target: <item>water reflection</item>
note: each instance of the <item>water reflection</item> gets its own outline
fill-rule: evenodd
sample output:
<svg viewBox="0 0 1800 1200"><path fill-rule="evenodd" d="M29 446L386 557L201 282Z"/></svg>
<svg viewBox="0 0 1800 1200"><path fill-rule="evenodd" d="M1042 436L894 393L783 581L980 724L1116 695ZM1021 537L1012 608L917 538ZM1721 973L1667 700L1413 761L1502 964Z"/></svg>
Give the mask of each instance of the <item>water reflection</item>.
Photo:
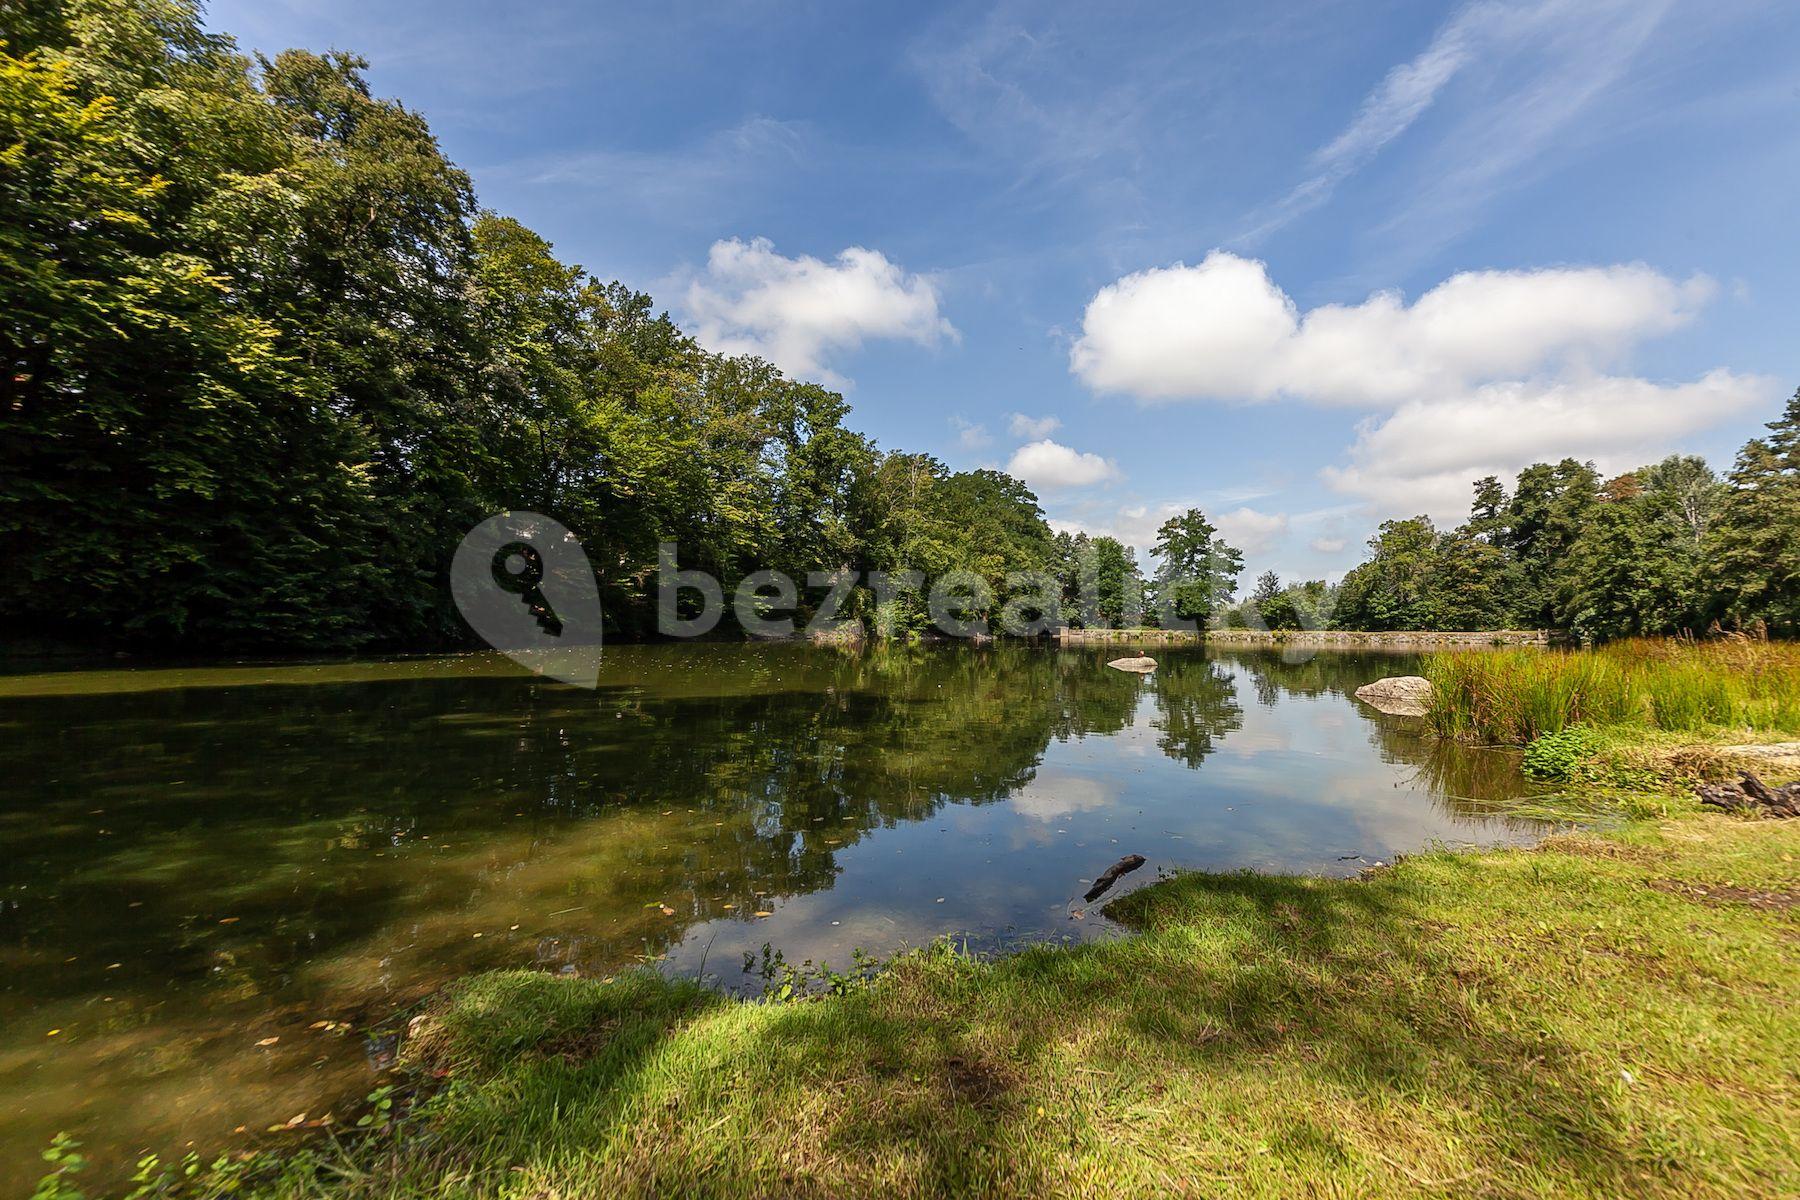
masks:
<svg viewBox="0 0 1800 1200"><path fill-rule="evenodd" d="M1106 923L1077 904L1087 878L1124 852L1146 853L1154 868L1239 866L1344 872L1435 839L1489 843L1530 837L1534 827L1496 814L1520 787L1509 757L1442 746L1350 699L1355 686L1413 665L1396 655L1171 651L1147 678L1105 669L1103 653L996 647L821 652L794 647L668 646L609 650L598 692L541 683L487 657L318 666L0 677L0 860L6 864L0 926L0 1187L12 1189L36 1171L35 1153L56 1129L76 1129L103 1161L195 1140L210 1148L303 1112L312 1120L367 1090L370 1072L354 1029L470 969L531 964L603 974L640 961L744 986L731 963L763 943L844 966L856 945L880 953L953 930L984 940L1104 936Z"/></svg>

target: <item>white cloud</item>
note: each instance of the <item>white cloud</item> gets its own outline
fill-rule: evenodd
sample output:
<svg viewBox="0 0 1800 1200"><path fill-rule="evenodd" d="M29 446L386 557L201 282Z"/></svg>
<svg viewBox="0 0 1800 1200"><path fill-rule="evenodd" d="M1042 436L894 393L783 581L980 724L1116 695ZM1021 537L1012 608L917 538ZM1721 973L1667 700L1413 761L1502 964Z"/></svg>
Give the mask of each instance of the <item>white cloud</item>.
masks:
<svg viewBox="0 0 1800 1200"><path fill-rule="evenodd" d="M1393 67L1379 85L1364 100L1352 122L1332 141L1312 155L1313 174L1284 197L1261 224L1245 236L1250 240L1261 237L1325 201L1337 185L1375 156L1382 148L1406 131L1433 104L1439 93L1470 60L1479 9L1464 8L1440 29L1427 48L1411 60Z"/></svg>
<svg viewBox="0 0 1800 1200"><path fill-rule="evenodd" d="M808 256L789 258L778 254L766 238L746 242L735 239L717 241L711 248L705 272L688 283L685 304L699 339L715 351L730 354L757 354L772 361L791 376L843 383L825 364L835 352L855 350L868 340L897 338L928 346L959 336L951 323L940 315L937 291L931 279L907 272L878 251L861 247L846 248L830 263Z"/></svg>
<svg viewBox="0 0 1800 1200"><path fill-rule="evenodd" d="M1033 440L1041 440L1058 430L1062 424L1061 419L1053 415L1047 415L1040 417L1033 417L1015 411L1009 415L1009 430L1013 436Z"/></svg>
<svg viewBox="0 0 1800 1200"><path fill-rule="evenodd" d="M1035 488L1067 488L1088 486L1117 478L1120 474L1115 464L1099 455L1080 452L1045 438L1018 448L1006 466L1006 472Z"/></svg>
<svg viewBox="0 0 1800 1200"><path fill-rule="evenodd" d="M1311 540L1308 544L1309 549L1317 553L1328 554L1335 554L1341 552L1347 545L1346 539L1339 537L1320 537Z"/></svg>
<svg viewBox="0 0 1800 1200"><path fill-rule="evenodd" d="M1157 531L1168 518L1184 511L1187 506L1170 503L1156 505L1130 504L1109 508L1097 503L1076 506L1070 519L1050 518L1048 523L1054 531L1111 537L1136 550L1141 564L1148 564L1148 550L1155 544Z"/></svg>
<svg viewBox="0 0 1800 1200"><path fill-rule="evenodd" d="M1289 517L1284 513L1263 513L1245 506L1213 517L1213 522L1226 543L1241 551L1249 559L1265 554L1289 529Z"/></svg>
<svg viewBox="0 0 1800 1200"><path fill-rule="evenodd" d="M1623 82L1674 5L1674 0L1544 0L1510 7L1479 3L1470 12L1488 11L1492 18L1476 51L1483 70L1469 73L1473 86L1460 118L1445 123L1431 152L1421 158L1405 203L1379 231L1383 241L1417 260L1465 232L1494 198L1535 178L1539 159L1557 156L1578 161L1586 157L1602 101ZM1640 109L1655 99L1618 97L1614 108Z"/></svg>
<svg viewBox="0 0 1800 1200"><path fill-rule="evenodd" d="M1643 265L1459 273L1407 305L1398 292L1379 292L1357 305L1324 305L1302 313L1259 262L1216 249L1200 264L1139 271L1103 288L1090 300L1070 367L1089 387L1150 400L1292 398L1365 407L1390 406L1554 367L1595 366L1612 360L1638 341L1685 324L1716 289L1700 275L1681 284Z"/></svg>
<svg viewBox="0 0 1800 1200"><path fill-rule="evenodd" d="M1048 823L1078 812L1102 810L1118 801L1121 788L1115 783L1066 772L1044 771L1013 794L1008 801L1014 810L1025 816Z"/></svg>
<svg viewBox="0 0 1800 1200"><path fill-rule="evenodd" d="M651 150L599 148L525 160L513 168L530 184L555 186L560 191L603 190L612 204L624 205L668 220L724 219L722 199L733 198L741 205L746 191L772 175L793 175L816 149L814 132L808 124L755 115L734 126L712 131L690 143Z"/></svg>
<svg viewBox="0 0 1800 1200"><path fill-rule="evenodd" d="M967 450L975 450L983 448L991 444L993 439L985 425L971 422L961 416L951 416L950 423L957 432L960 447Z"/></svg>
<svg viewBox="0 0 1800 1200"><path fill-rule="evenodd" d="M1314 154L1313 161L1325 175L1354 168L1407 129L1432 104L1438 93L1469 59L1471 34L1476 23L1471 18L1483 10L1464 8L1439 30L1428 47L1413 59L1391 69L1379 86L1365 98L1352 122L1337 138Z"/></svg>
<svg viewBox="0 0 1800 1200"><path fill-rule="evenodd" d="M1436 244L1462 227L1472 210L1521 177L1532 159L1569 141L1568 126L1622 78L1671 7L1672 0L1527 0L1511 3L1474 0L1454 12L1417 56L1393 67L1366 97L1344 130L1310 157L1310 176L1258 216L1240 241L1254 242L1328 200L1336 188L1414 126L1456 84L1460 94L1419 149L1416 185L1404 190L1404 208L1388 230L1414 243Z"/></svg>
<svg viewBox="0 0 1800 1200"><path fill-rule="evenodd" d="M1409 402L1384 419L1365 421L1344 467L1326 467L1322 476L1333 489L1368 501L1385 513L1404 516L1424 511L1442 524L1454 524L1466 518L1473 480L1488 473L1507 478L1532 462L1572 457L1595 460L1605 473L1624 471L1663 454L1681 438L1761 403L1773 403L1781 390L1775 380L1717 370L1690 384L1665 385L1634 378L1588 377L1548 383L1497 382L1439 402Z"/></svg>
<svg viewBox="0 0 1800 1200"><path fill-rule="evenodd" d="M1257 262L1217 250L1197 267L1179 266L1130 275L1095 294L1071 358L1071 369L1094 388L1152 399L1266 400L1284 398L1369 410L1344 463L1321 472L1329 486L1384 515L1429 514L1441 522L1458 522L1467 512L1471 481L1486 473L1509 476L1535 460L1592 458L1605 470L1623 470L1665 454L1682 439L1776 394L1772 381L1719 370L1687 384L1605 374L1638 343L1684 326L1717 290L1704 275L1679 282L1642 265L1461 273L1439 284L1410 304L1395 292L1378 292L1361 303L1324 305L1302 312Z"/></svg>
<svg viewBox="0 0 1800 1200"><path fill-rule="evenodd" d="M1069 519L1052 518L1049 523L1055 531L1085 532L1092 536L1110 536L1138 551L1140 562L1148 570L1153 564L1149 552L1164 521L1199 506L1189 501L1127 504L1110 507L1095 502L1069 509ZM1243 505L1231 511L1207 513L1222 538L1250 558L1262 556L1289 531L1291 521L1286 513L1265 513Z"/></svg>

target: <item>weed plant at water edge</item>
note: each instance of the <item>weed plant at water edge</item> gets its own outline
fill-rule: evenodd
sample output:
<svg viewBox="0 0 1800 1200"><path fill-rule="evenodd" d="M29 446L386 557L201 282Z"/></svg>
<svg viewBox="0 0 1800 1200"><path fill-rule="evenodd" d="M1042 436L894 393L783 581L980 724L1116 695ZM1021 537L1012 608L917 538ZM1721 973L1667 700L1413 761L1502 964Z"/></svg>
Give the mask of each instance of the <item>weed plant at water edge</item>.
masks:
<svg viewBox="0 0 1800 1200"><path fill-rule="evenodd" d="M1576 724L1633 726L1683 732L1717 729L1748 731L1800 731L1800 648L1792 644L1733 640L1701 643L1638 638L1588 650L1560 651L1510 650L1436 653L1428 657L1424 671L1434 688L1428 719L1440 735L1494 743L1521 744Z"/></svg>

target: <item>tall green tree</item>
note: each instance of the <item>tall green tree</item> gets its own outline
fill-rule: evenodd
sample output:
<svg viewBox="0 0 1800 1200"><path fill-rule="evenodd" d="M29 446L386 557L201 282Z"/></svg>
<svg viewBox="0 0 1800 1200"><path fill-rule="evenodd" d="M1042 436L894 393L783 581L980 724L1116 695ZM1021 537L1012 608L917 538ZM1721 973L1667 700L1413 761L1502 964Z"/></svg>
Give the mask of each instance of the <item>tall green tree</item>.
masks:
<svg viewBox="0 0 1800 1200"><path fill-rule="evenodd" d="M1293 588L1284 588L1277 573L1271 570L1265 572L1258 577L1249 602L1264 628L1278 631L1298 629L1304 625L1304 614Z"/></svg>
<svg viewBox="0 0 1800 1200"><path fill-rule="evenodd" d="M1519 474L1507 511L1505 529L1498 542L1513 558L1516 582L1511 589L1512 622L1524 628L1551 628L1557 625L1561 582L1559 575L1591 509L1599 498L1599 479L1593 467L1567 457L1556 464L1534 464Z"/></svg>
<svg viewBox="0 0 1800 1200"><path fill-rule="evenodd" d="M1162 522L1150 554L1157 562L1151 586L1158 612L1166 618L1204 624L1233 597L1243 566L1242 554L1218 536L1218 531L1199 509L1189 509Z"/></svg>
<svg viewBox="0 0 1800 1200"><path fill-rule="evenodd" d="M1800 633L1800 391L1796 391L1779 418L1768 425L1769 435L1749 441L1739 453L1716 518L1708 528L1705 544L1709 553L1708 576L1717 593L1712 607L1724 620L1740 628L1759 622L1786 636Z"/></svg>
<svg viewBox="0 0 1800 1200"><path fill-rule="evenodd" d="M382 611L383 531L365 431L332 403L331 391L298 350L296 331L254 297L258 279L283 273L291 263L264 235L303 204L297 146L226 41L204 33L188 4L74 0L36 10L37 19L8 25L0 72L0 382L0 610L13 624L77 638L179 642L225 649L258 644L335 645L358 641ZM54 554L41 543L49 529L58 534Z"/></svg>
<svg viewBox="0 0 1800 1200"><path fill-rule="evenodd" d="M1334 623L1339 628L1377 631L1438 628L1434 591L1438 534L1427 516L1384 522L1369 543L1372 559L1349 572L1342 583Z"/></svg>
<svg viewBox="0 0 1800 1200"><path fill-rule="evenodd" d="M1644 477L1658 478L1657 468L1648 468L1607 482L1561 572L1559 625L1588 640L1692 630L1699 618L1700 551L1682 504L1682 487L1666 485L1672 472L1662 471L1665 486L1644 487Z"/></svg>

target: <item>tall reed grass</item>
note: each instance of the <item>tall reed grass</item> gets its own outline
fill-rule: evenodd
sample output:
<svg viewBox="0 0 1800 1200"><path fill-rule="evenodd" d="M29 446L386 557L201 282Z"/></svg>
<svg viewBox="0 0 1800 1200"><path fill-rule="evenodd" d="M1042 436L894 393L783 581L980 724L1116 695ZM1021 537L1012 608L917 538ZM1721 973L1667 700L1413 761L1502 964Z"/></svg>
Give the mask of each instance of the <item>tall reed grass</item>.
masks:
<svg viewBox="0 0 1800 1200"><path fill-rule="evenodd" d="M1735 639L1704 642L1637 638L1586 650L1510 650L1442 652L1429 655L1423 671L1434 687L1428 719L1440 735L1519 745L1574 724L1634 726L1686 733L1708 729L1800 732L1800 645Z"/></svg>

